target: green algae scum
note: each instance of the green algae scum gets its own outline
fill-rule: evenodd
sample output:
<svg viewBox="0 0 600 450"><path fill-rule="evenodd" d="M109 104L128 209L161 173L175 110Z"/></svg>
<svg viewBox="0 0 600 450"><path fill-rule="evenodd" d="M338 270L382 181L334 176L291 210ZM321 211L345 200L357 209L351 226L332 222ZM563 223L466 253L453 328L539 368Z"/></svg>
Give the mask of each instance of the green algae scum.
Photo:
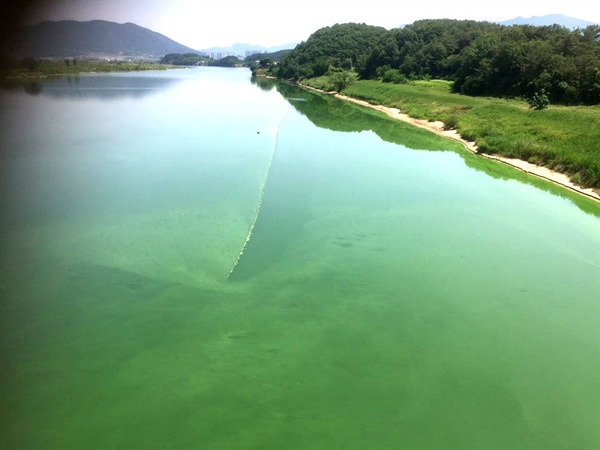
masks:
<svg viewBox="0 0 600 450"><path fill-rule="evenodd" d="M597 203L463 150L460 146L367 109L269 80L251 80L248 70L204 68L152 73L93 75L44 81L33 95L17 90L0 92L1 195L0 288L0 449L126 449L203 448L210 449L542 449L596 449L600 444L600 311L600 208Z"/></svg>

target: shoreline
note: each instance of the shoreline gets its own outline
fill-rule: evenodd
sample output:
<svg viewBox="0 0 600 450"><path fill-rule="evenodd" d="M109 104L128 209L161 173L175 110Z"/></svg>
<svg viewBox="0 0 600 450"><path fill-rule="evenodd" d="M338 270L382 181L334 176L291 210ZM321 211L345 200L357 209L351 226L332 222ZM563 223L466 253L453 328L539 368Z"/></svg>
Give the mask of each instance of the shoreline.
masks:
<svg viewBox="0 0 600 450"><path fill-rule="evenodd" d="M135 69L131 68L132 62L124 62L120 64L108 62L89 62L96 65L92 70L86 70L86 61L82 61L77 69L72 71L63 71L59 70L55 72L50 73L38 70L34 71L22 71L9 69L0 74L0 80L17 82L22 81L35 81L47 78L77 76L88 74L122 73L129 72L146 72L155 71L159 72L186 67L180 67L166 64L162 65L158 63L150 62L143 63L151 67L142 67ZM125 65L130 65L121 70L116 70L122 68Z"/></svg>
<svg viewBox="0 0 600 450"><path fill-rule="evenodd" d="M385 113L390 118L404 122L431 132L441 137L452 140L459 143L469 151L474 154L503 163L521 171L546 180L594 200L600 203L600 195L591 188L584 188L573 183L568 175L547 168L543 166L536 165L522 160L509 158L479 152L475 142L468 141L461 136L456 130L445 130L443 121L429 121L425 119L417 119L403 113L399 109L380 105L375 105L363 100L356 99L336 92L327 92L310 86L299 84L303 88L333 96L344 101L348 101L363 106Z"/></svg>

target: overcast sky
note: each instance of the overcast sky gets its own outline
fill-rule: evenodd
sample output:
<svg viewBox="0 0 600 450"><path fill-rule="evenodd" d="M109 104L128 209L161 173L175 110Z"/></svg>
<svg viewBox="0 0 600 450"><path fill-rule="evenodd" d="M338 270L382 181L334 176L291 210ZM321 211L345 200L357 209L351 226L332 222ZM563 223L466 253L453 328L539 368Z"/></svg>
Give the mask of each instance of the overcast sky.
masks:
<svg viewBox="0 0 600 450"><path fill-rule="evenodd" d="M102 19L121 23L132 22L163 34L180 43L196 49L230 45L239 42L265 46L271 46L304 41L317 29L337 23L356 22L382 26L389 29L421 19L444 18L501 21L521 16L526 17L554 14L559 14L600 23L600 2L584 0L503 0L498 1L446 0L442 1L434 0L304 0L298 1L278 0L60 0L47 2L44 7L36 8L26 22L33 23L43 20L85 20Z"/></svg>

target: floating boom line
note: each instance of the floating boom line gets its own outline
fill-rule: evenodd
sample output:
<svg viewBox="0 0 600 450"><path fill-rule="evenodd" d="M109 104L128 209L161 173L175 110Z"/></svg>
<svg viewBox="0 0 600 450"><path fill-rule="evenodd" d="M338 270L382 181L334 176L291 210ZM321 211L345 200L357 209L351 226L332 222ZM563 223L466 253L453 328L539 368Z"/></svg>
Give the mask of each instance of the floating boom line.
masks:
<svg viewBox="0 0 600 450"><path fill-rule="evenodd" d="M226 279L227 282L239 263L247 245L251 239L254 228L260 214L266 191L268 180L278 145L280 128L289 110L289 106L288 109L281 119L277 127L275 142L265 178L262 186L259 199L255 213L247 234L238 253L235 261L228 273Z"/></svg>

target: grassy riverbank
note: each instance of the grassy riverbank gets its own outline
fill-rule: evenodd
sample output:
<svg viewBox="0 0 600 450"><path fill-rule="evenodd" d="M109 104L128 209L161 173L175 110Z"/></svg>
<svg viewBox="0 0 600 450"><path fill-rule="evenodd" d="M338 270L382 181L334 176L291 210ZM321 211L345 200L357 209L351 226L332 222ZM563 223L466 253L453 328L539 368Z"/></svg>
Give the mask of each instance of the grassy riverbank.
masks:
<svg viewBox="0 0 600 450"><path fill-rule="evenodd" d="M73 75L81 73L104 72L122 72L156 70L165 70L173 67L156 62L138 61L109 61L79 60L75 61L71 60L35 60L31 59L30 61L25 60L8 64L1 70L0 75L4 78L23 78L25 79L48 76L65 75Z"/></svg>
<svg viewBox="0 0 600 450"><path fill-rule="evenodd" d="M482 152L516 158L547 167L569 175L575 184L600 190L600 106L549 106L546 110L532 111L524 101L459 95L450 92L450 82L436 80L432 81L417 81L406 84L394 84L362 79L347 86L342 93L351 97L399 109L412 117L444 122L448 128L454 128L466 139L474 141ZM302 81L304 84L320 89L331 90L331 82L326 76Z"/></svg>

